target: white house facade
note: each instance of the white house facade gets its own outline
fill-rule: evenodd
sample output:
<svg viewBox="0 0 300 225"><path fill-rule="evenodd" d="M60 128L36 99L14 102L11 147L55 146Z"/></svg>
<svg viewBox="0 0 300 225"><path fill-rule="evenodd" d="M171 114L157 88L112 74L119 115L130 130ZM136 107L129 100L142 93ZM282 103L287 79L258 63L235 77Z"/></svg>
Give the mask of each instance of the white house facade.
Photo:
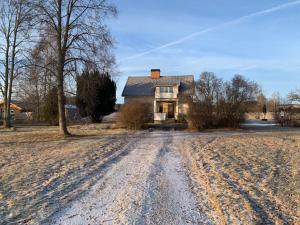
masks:
<svg viewBox="0 0 300 225"><path fill-rule="evenodd" d="M168 76L161 76L160 69L152 69L150 75L151 76L141 76L129 77L123 91L122 95L124 99L125 104L131 101L140 101L146 103L150 103L153 107L154 121L165 121L171 119L177 120L180 115L186 115L188 109L188 105L187 101L188 97L193 95L193 91L194 75Z"/></svg>

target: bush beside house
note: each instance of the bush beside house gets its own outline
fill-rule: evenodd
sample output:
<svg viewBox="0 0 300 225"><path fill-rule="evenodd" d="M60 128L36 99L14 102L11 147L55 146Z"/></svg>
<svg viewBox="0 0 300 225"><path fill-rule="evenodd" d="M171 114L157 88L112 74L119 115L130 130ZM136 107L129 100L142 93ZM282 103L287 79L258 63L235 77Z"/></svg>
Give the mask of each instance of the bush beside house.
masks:
<svg viewBox="0 0 300 225"><path fill-rule="evenodd" d="M154 121L153 120L153 115L152 108L150 104L137 101L132 101L130 102L125 104L120 108L119 121L122 127L129 129L135 130L142 129L146 123Z"/></svg>

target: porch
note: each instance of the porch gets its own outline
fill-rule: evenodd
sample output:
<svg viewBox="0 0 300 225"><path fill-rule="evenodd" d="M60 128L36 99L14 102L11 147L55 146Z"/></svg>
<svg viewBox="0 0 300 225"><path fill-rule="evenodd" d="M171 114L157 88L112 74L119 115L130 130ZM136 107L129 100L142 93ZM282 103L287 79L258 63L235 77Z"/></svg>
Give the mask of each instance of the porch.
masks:
<svg viewBox="0 0 300 225"><path fill-rule="evenodd" d="M164 121L165 122L170 121L174 123L177 118L178 114L178 101L176 100L155 100L154 103L154 121L160 122Z"/></svg>

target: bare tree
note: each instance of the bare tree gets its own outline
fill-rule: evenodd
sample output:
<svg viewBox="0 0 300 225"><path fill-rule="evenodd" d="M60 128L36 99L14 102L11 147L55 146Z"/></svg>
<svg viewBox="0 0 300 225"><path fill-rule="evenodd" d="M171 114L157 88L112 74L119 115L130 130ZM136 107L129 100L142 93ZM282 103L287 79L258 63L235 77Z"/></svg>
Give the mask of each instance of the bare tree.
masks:
<svg viewBox="0 0 300 225"><path fill-rule="evenodd" d="M267 100L265 96L262 91L259 91L259 93L256 98L256 108L255 112L256 112L258 117L260 117L261 112L264 113L264 116L265 116L264 109L267 109L266 103L267 105Z"/></svg>
<svg viewBox="0 0 300 225"><path fill-rule="evenodd" d="M55 74L54 70L55 66L54 62L55 54L49 43L52 41L48 38L46 39L40 39L36 44L29 52L28 56L26 60L26 66L22 74L18 77L17 82L18 91L17 96L21 100L31 106L31 108L33 111L33 119L38 122L44 119L43 110L46 98L56 85L55 82Z"/></svg>
<svg viewBox="0 0 300 225"><path fill-rule="evenodd" d="M235 75L230 82L226 82L224 88L225 89L224 94L225 102L223 112L226 116L226 121L231 125L229 126L238 127L240 122L244 119L244 113L247 112L249 103L255 101L257 94L259 91L258 86L255 82L247 80L241 75Z"/></svg>
<svg viewBox="0 0 300 225"><path fill-rule="evenodd" d="M222 85L222 80L218 78L217 78L215 74L211 72L203 72L200 77L199 81L197 83L197 94L199 97L201 99L208 102L212 105L212 104L217 102L218 99L220 94L220 90Z"/></svg>
<svg viewBox="0 0 300 225"><path fill-rule="evenodd" d="M110 48L113 44L112 39L108 30L104 23L104 19L109 15L116 15L116 8L105 0L32 0L34 7L38 13L42 29L46 27L43 34L56 40L50 45L56 53L55 64L55 72L58 94L59 122L60 133L67 136L69 133L67 129L64 104L65 100L64 94L65 86L65 77L82 68L82 63L87 64L91 67L101 70L107 70L106 66L111 65L114 60L110 53Z"/></svg>
<svg viewBox="0 0 300 225"><path fill-rule="evenodd" d="M196 82L196 94L199 101L200 104L201 102L201 107L197 108L201 109L202 115L205 119L205 124L202 125L205 127L211 127L214 122L214 115L215 115L218 114L218 104L222 89L222 83L223 83L222 79L217 78L217 77L214 73L210 72L204 72L200 75L200 79ZM216 113L214 114L214 110Z"/></svg>
<svg viewBox="0 0 300 225"><path fill-rule="evenodd" d="M0 2L0 34L4 41L1 47L2 54L4 59L1 61L3 66L3 70L1 72L0 89L3 96L4 102L4 116L3 121L4 127L10 127L10 107L12 95L13 82L18 74L18 70L22 61L21 58L24 53L25 45L24 46L25 41L29 39L29 28L31 27L32 15L32 11L28 4L28 1L22 0L5 0Z"/></svg>
<svg viewBox="0 0 300 225"><path fill-rule="evenodd" d="M238 127L249 107L249 103L254 102L259 91L258 86L255 82L246 79L240 75L235 75L230 82L224 82L213 73L206 72L201 74L199 81L196 84L196 101L189 101L188 121L198 129L203 129L215 127Z"/></svg>
<svg viewBox="0 0 300 225"><path fill-rule="evenodd" d="M299 88L295 90L290 92L288 96L288 99L291 101L295 101L300 102L300 88Z"/></svg>
<svg viewBox="0 0 300 225"><path fill-rule="evenodd" d="M279 93L278 92L274 92L271 97L268 101L267 103L267 107L269 110L270 111L274 113L278 112L281 102L282 99Z"/></svg>

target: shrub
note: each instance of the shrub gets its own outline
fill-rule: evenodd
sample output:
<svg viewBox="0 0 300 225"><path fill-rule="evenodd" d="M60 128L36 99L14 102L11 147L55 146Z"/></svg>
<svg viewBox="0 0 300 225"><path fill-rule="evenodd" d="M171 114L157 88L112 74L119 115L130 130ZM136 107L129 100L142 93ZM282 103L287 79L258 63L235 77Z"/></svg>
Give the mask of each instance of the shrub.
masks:
<svg viewBox="0 0 300 225"><path fill-rule="evenodd" d="M199 130L211 128L215 127L218 125L216 123L218 122L216 118L216 114L210 110L210 106L209 106L203 102L197 101L199 102L191 102L193 101L189 102L189 108L187 116L188 123L191 128L194 128Z"/></svg>
<svg viewBox="0 0 300 225"><path fill-rule="evenodd" d="M205 125L205 120L203 117L203 112L201 109L201 105L197 102L190 102L189 104L189 108L187 116L188 123L189 127L194 128L200 130L204 129Z"/></svg>
<svg viewBox="0 0 300 225"><path fill-rule="evenodd" d="M181 114L178 114L176 122L181 123L187 123L187 116L186 115L179 113Z"/></svg>
<svg viewBox="0 0 300 225"><path fill-rule="evenodd" d="M131 129L136 130L141 129L144 127L145 123L153 121L153 113L151 109L151 104L139 102L129 102L131 103L127 103L121 107L120 111L119 122L120 122L122 126L126 127L127 129Z"/></svg>

